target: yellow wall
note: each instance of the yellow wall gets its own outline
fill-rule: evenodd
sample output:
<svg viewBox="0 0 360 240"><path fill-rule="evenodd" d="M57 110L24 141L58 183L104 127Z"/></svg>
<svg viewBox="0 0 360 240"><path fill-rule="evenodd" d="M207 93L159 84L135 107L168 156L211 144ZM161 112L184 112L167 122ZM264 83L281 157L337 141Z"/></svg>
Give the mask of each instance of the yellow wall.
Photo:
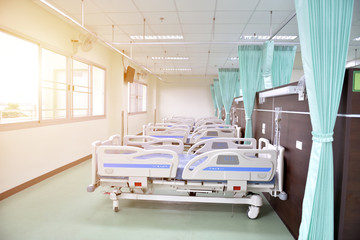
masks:
<svg viewBox="0 0 360 240"><path fill-rule="evenodd" d="M122 124L128 124L122 122L121 113L127 110L127 85L123 79L124 70L123 65L123 58L120 54L97 42L91 51L85 52L79 50L76 56L104 67L107 71L106 88L106 119L85 121L31 128L5 131L0 131L0 193L10 189L48 172L91 154L91 143L96 140L104 140L114 134L121 134ZM40 43L40 45L71 55L74 50L70 40L78 37L81 29L73 25L30 0L0 0L0 28L7 31ZM145 81L149 83L150 101L149 112L135 117L129 116L129 125L124 127L125 131L128 127L135 134L138 122L145 123L154 116L152 116L155 103L153 99L155 81L149 75Z"/></svg>

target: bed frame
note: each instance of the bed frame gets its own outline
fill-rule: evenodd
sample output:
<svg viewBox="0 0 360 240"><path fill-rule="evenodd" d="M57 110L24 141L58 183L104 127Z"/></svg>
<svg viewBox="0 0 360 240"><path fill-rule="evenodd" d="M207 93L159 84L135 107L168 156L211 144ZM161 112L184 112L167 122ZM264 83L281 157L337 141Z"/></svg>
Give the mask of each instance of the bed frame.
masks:
<svg viewBox="0 0 360 240"><path fill-rule="evenodd" d="M175 138L158 138L149 136L129 135L125 135L124 138L123 145L126 146L130 146L139 147L147 150L156 149L166 149L171 150L179 154L183 153L184 149L184 144L182 140Z"/></svg>
<svg viewBox="0 0 360 240"><path fill-rule="evenodd" d="M206 139L217 138L232 138L239 137L238 132L236 127L232 127L228 128L206 128L196 131L193 132L189 138L188 144L194 144L198 142Z"/></svg>
<svg viewBox="0 0 360 240"><path fill-rule="evenodd" d="M92 193L98 186L110 186L114 189L110 194L110 198L113 202L113 209L116 213L119 209L119 199L126 199L151 200L187 202L221 203L234 204L249 204L248 217L252 219L256 218L263 203L261 197L254 192L268 192L273 196L285 200L287 196L282 190L283 168L283 148L274 146L264 139L259 139L259 149L229 149L213 150L197 155L182 155L167 149L155 149L147 150L136 147L113 145L113 141L96 142L92 144L93 151L92 166L92 183L88 186L87 191ZM153 189L164 188L175 194L173 195L161 195L153 194ZM181 167L183 171L180 178L176 176ZM181 158L188 158L183 167Z"/></svg>

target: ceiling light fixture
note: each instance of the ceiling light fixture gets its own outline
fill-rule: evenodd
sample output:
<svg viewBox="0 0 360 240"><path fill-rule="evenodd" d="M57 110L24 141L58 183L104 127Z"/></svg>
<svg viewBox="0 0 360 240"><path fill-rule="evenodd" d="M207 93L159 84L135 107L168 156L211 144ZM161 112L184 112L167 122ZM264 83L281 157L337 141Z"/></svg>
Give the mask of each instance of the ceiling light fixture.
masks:
<svg viewBox="0 0 360 240"><path fill-rule="evenodd" d="M152 57L153 60L165 60L163 59L168 60L187 60L190 58L188 57Z"/></svg>
<svg viewBox="0 0 360 240"><path fill-rule="evenodd" d="M229 58L228 59L228 60L232 61L236 61L240 58L236 57L231 57Z"/></svg>
<svg viewBox="0 0 360 240"><path fill-rule="evenodd" d="M144 35L146 36L140 35L132 35L129 37L133 40L166 40L176 40L183 39L183 36L181 35Z"/></svg>
<svg viewBox="0 0 360 240"><path fill-rule="evenodd" d="M240 36L240 40L266 40L270 39L270 36L266 35L257 35L255 36L251 35ZM293 35L277 35L279 36L274 36L273 39L278 40L293 40L297 38L297 36Z"/></svg>

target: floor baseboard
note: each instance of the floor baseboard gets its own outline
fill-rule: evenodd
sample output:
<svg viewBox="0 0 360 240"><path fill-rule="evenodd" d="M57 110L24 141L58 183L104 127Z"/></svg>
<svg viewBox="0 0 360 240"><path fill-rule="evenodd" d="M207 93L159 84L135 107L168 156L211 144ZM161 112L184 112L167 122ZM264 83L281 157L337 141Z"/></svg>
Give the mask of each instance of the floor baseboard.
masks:
<svg viewBox="0 0 360 240"><path fill-rule="evenodd" d="M2 193L0 193L0 201L13 195L23 190L40 182L57 174L77 165L87 160L91 159L91 154L82 158L70 163L58 168L51 171L47 173L35 178L15 187L8 190Z"/></svg>

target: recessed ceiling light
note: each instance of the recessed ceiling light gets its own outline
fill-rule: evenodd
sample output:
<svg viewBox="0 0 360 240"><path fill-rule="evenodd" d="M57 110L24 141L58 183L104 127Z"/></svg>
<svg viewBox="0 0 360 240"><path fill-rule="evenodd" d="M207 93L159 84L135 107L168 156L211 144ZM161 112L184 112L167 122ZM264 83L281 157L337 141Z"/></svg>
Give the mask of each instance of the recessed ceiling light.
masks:
<svg viewBox="0 0 360 240"><path fill-rule="evenodd" d="M236 61L240 58L236 57L231 57L229 58L228 59L228 60L232 61Z"/></svg>
<svg viewBox="0 0 360 240"><path fill-rule="evenodd" d="M254 35L256 36L250 35L246 35L239 38L242 40L267 40L271 37L267 35ZM297 36L293 35L278 35L273 37L274 40L293 40L297 38Z"/></svg>
<svg viewBox="0 0 360 240"><path fill-rule="evenodd" d="M168 60L187 60L190 58L188 57L174 57L168 56L170 57L152 57L153 60L165 60L163 59Z"/></svg>
<svg viewBox="0 0 360 240"><path fill-rule="evenodd" d="M183 39L183 36L181 35L145 35L145 39L143 35L133 35L129 37L133 40L165 40L174 40Z"/></svg>
<svg viewBox="0 0 360 240"><path fill-rule="evenodd" d="M352 39L355 41L360 41L360 37L358 37L356 38Z"/></svg>

